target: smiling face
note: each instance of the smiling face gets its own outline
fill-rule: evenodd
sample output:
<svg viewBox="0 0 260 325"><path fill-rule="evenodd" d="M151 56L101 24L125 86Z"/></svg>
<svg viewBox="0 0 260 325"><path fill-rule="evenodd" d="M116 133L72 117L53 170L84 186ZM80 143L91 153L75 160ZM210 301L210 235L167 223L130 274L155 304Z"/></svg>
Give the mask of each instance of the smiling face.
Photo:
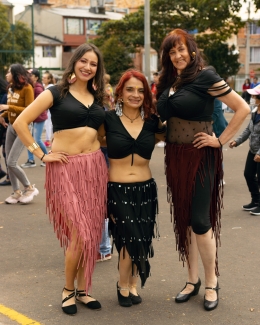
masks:
<svg viewBox="0 0 260 325"><path fill-rule="evenodd" d="M95 77L97 71L98 63L98 58L95 52L93 51L88 51L76 62L74 68L74 72L77 78L77 80L80 80L86 82Z"/></svg>
<svg viewBox="0 0 260 325"><path fill-rule="evenodd" d="M190 54L189 54L187 46L182 42L179 43L175 45L177 46L172 47L172 48L169 52L170 59L172 63L177 70L177 73L180 74L189 64L191 60Z"/></svg>
<svg viewBox="0 0 260 325"><path fill-rule="evenodd" d="M126 108L134 109L138 109L142 106L144 99L144 87L143 82L137 79L137 78L132 77L127 81L126 81L123 88L122 94L123 95L119 97L122 98L123 102L123 107Z"/></svg>

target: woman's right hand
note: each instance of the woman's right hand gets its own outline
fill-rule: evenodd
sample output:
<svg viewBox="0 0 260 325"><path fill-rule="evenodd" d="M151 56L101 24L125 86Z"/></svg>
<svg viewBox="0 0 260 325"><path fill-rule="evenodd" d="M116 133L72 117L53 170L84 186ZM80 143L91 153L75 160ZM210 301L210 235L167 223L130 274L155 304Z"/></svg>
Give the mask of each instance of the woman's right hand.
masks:
<svg viewBox="0 0 260 325"><path fill-rule="evenodd" d="M69 153L63 152L52 152L50 151L47 155L46 154L42 160L44 163L49 162L59 162L63 164L64 162L65 164L69 163L69 159L67 158L68 154Z"/></svg>
<svg viewBox="0 0 260 325"><path fill-rule="evenodd" d="M1 115L0 117L0 124L4 126L6 129L8 125L8 122L7 124L5 120Z"/></svg>
<svg viewBox="0 0 260 325"><path fill-rule="evenodd" d="M236 147L237 144L236 141L232 140L229 144L230 149L231 148Z"/></svg>

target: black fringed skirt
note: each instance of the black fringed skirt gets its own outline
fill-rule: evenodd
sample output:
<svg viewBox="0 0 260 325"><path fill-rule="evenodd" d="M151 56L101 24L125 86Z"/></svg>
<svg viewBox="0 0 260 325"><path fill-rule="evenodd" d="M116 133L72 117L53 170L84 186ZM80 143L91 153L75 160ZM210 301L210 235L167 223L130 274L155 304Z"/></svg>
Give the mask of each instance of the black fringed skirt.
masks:
<svg viewBox="0 0 260 325"><path fill-rule="evenodd" d="M132 261L132 271L133 269L133 265L136 265L143 287L150 274L150 265L147 257L153 257L154 253L152 243L152 239L155 235L156 217L158 213L157 187L153 178L144 182L130 183L126 183L108 182L108 214L110 218L109 227L118 253L120 253L122 248L126 249ZM159 236L157 226L156 228L156 235Z"/></svg>

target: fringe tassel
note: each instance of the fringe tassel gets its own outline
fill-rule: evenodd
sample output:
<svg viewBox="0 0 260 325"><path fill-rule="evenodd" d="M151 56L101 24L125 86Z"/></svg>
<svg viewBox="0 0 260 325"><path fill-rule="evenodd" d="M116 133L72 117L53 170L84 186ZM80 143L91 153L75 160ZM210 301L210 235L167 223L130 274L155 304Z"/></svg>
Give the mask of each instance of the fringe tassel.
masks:
<svg viewBox="0 0 260 325"><path fill-rule="evenodd" d="M210 219L214 236L216 241L216 268L215 266L216 275L219 275L218 266L218 248L221 244L220 240L221 220L221 208L223 208L223 179L222 156L222 150L209 147L199 149L195 148L191 145L187 144L181 145L166 143L165 152L165 170L167 185L167 199L170 204L170 212L176 239L176 248L179 252L179 259L185 264L188 260L188 240L187 231L190 225L192 197L194 193L196 176L198 174L203 185L205 174L205 169L204 162L208 163L208 167L212 165L211 157L212 151L214 154L215 167L214 182L210 207Z"/></svg>
<svg viewBox="0 0 260 325"><path fill-rule="evenodd" d="M46 180L45 184L46 192L46 208L50 221L53 225L56 235L60 242L61 247L66 251L70 244L71 235L75 232L77 235L75 250L82 249L78 267L82 264L85 268L86 290L87 293L91 287L92 277L96 261L96 257L99 246L101 240L103 223L106 216L106 208L108 169L102 152L100 150L87 154L81 154L73 156L69 156L69 164L62 164L58 162L46 163Z"/></svg>

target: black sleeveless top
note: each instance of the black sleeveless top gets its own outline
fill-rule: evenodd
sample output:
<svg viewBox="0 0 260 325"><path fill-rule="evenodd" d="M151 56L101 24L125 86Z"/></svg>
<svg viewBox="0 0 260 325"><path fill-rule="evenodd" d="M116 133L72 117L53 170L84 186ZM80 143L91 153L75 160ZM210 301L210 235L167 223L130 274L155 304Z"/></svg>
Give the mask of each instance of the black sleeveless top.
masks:
<svg viewBox="0 0 260 325"><path fill-rule="evenodd" d="M157 103L157 109L161 119L163 121L167 120L167 134L166 138L167 142L181 144L194 142L194 135L199 132L204 132L208 134L212 134L212 116L214 108L214 101L215 97L220 97L227 94L233 90L224 82L220 87L211 88L214 84L223 80L219 75L212 70L205 69L200 72L194 81L184 86L173 94L169 96L170 87L162 93ZM211 95L207 92L221 91L221 95L213 96Z"/></svg>
<svg viewBox="0 0 260 325"><path fill-rule="evenodd" d="M114 159L121 159L126 157L132 154L132 165L133 163L133 155L137 154L143 158L148 160L152 158L151 157L155 144L155 134L158 130L158 126L159 120L158 116L154 115L151 116L151 119L145 120L141 131L135 140L128 132L121 121L120 117L117 116L115 110L107 111L106 113L104 125L106 132L106 137L108 157Z"/></svg>
<svg viewBox="0 0 260 325"><path fill-rule="evenodd" d="M60 98L60 92L57 86L52 86L47 89L51 91L53 98L53 105L50 109L51 114L51 118L53 126L53 132L56 132L62 130L75 128L87 126L96 130L97 130L103 122L105 117L105 113L102 107L95 101L88 107L87 107L79 101L69 92L67 94L64 98Z"/></svg>

